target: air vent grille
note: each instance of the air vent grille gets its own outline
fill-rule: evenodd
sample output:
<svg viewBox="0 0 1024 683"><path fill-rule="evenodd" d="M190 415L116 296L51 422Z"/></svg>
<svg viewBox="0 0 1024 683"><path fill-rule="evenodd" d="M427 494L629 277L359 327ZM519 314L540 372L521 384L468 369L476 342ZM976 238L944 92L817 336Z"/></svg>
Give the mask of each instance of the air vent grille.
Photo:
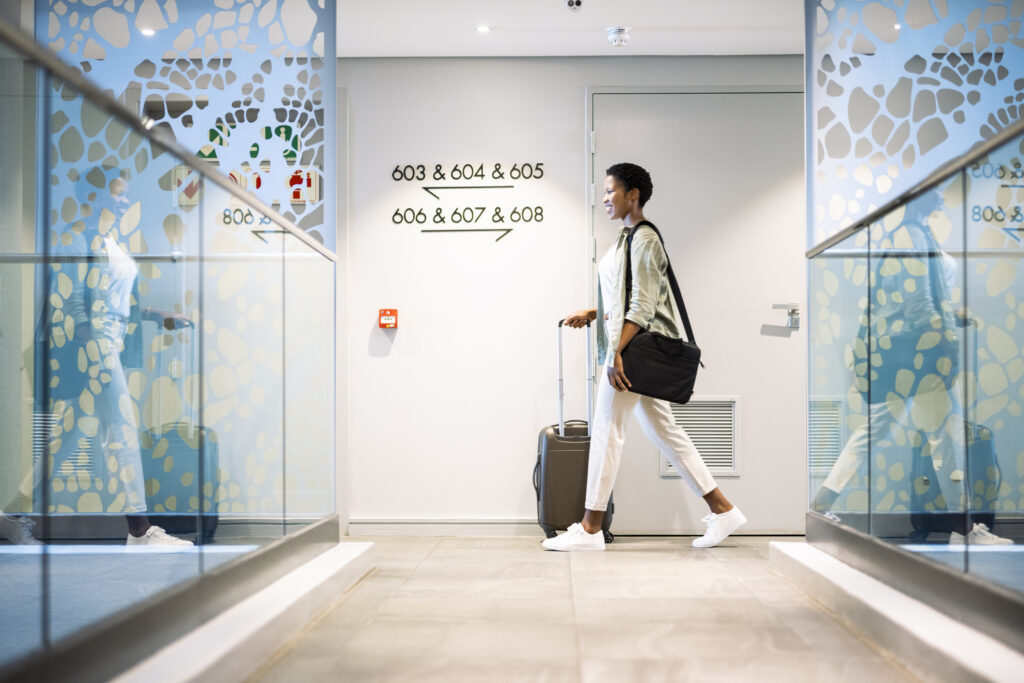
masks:
<svg viewBox="0 0 1024 683"><path fill-rule="evenodd" d="M738 476L736 428L737 424L737 401L736 397L722 398L700 398L694 397L686 405L670 404L675 422L688 433L712 473L717 476ZM663 477L679 477L678 472L663 454L661 460L661 473Z"/></svg>
<svg viewBox="0 0 1024 683"><path fill-rule="evenodd" d="M826 399L809 401L808 446L809 459L808 464L810 478L820 478L827 476L838 458L843 443L841 418L842 412L842 404L840 400Z"/></svg>
<svg viewBox="0 0 1024 683"><path fill-rule="evenodd" d="M37 464L44 455L49 452L49 443L54 426L58 423L58 417L55 413L33 412L32 431L32 447L33 463ZM91 475L97 475L97 465L93 447L95 440L89 440L87 447L80 447L64 461L56 464L60 471L52 473L62 476L71 476L83 471Z"/></svg>

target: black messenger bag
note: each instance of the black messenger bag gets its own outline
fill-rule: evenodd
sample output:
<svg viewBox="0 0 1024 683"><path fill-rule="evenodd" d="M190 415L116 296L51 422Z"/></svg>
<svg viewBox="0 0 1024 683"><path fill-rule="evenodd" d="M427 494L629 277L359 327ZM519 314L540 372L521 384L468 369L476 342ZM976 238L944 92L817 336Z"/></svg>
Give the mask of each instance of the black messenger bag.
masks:
<svg viewBox="0 0 1024 683"><path fill-rule="evenodd" d="M700 360L701 352L696 343L680 290L666 252L668 278L688 339L675 339L659 333L643 330L636 334L622 352L623 370L631 385L628 391L681 404L687 403L691 398L699 365L703 366ZM645 225L653 229L664 247L664 242L657 228L649 221L640 221L629 236L626 251L626 290L624 311L628 311L632 288L631 257L632 240L636 231Z"/></svg>

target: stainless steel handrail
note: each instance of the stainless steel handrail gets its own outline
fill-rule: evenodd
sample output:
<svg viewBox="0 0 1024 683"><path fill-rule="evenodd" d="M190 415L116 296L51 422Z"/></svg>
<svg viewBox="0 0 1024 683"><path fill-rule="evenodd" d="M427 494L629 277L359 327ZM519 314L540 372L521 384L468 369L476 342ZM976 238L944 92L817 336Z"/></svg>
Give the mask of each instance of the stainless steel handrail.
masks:
<svg viewBox="0 0 1024 683"><path fill-rule="evenodd" d="M300 254L285 252L276 254L260 253L216 253L200 255L166 254L132 254L131 259L137 262L154 263L196 263L207 262L211 263L228 261L246 263L281 263L283 259L286 264L294 261L315 258L320 260L322 255L308 252ZM97 258L84 255L50 255L34 253L11 254L0 254L0 265L29 265L63 263L92 263Z"/></svg>
<svg viewBox="0 0 1024 683"><path fill-rule="evenodd" d="M29 59L33 60L61 80L73 87L101 110L126 125L137 134L177 156L183 163L199 173L205 178L260 212L329 260L337 262L337 255L312 238L290 221L254 195L240 188L208 163L181 146L174 137L161 128L148 128L145 122L76 70L65 63L19 28L0 20L0 39Z"/></svg>
<svg viewBox="0 0 1024 683"><path fill-rule="evenodd" d="M805 253L806 258L810 259L841 242L879 220L895 209L928 191L1018 136L1024 135L1024 120L1020 120L1004 129L988 140L977 145L967 152L943 164L923 180L902 193L897 197L830 237L817 244Z"/></svg>

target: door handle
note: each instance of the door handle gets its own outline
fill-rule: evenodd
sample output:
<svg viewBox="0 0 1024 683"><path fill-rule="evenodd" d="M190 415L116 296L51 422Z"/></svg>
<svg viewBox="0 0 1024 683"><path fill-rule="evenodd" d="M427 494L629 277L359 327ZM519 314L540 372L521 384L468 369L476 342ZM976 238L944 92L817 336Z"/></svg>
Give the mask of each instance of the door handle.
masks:
<svg viewBox="0 0 1024 683"><path fill-rule="evenodd" d="M799 303L794 303L775 304L771 305L773 309L777 309L786 310L787 314L787 321L786 328L797 330L800 328L800 312Z"/></svg>

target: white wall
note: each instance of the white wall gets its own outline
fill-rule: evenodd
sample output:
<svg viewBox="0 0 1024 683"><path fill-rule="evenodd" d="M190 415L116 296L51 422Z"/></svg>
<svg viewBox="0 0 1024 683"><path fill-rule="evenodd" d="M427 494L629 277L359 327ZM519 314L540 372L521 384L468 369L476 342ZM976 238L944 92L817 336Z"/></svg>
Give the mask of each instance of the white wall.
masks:
<svg viewBox="0 0 1024 683"><path fill-rule="evenodd" d="M801 86L803 61L798 57L730 58L582 58L578 59L340 60L338 78L349 99L348 298L339 314L347 325L348 431L338 436L348 475L347 510L355 530L370 522L411 521L530 523L536 512L531 477L539 428L556 420L556 321L569 311L592 303L586 167L585 90L587 86ZM390 174L396 164L425 164L429 175L438 162L447 170L456 162L488 165L544 162L545 178L507 191L451 190L436 201L416 183L394 182ZM521 226L496 243L493 234L422 234L419 226L395 226L390 219L395 208L422 208L431 217L436 207L475 206L500 206L543 205L545 221ZM581 350L574 348L567 359L568 415L583 416ZM386 332L376 328L377 308L399 308L399 330ZM803 452L778 456L803 459Z"/></svg>

